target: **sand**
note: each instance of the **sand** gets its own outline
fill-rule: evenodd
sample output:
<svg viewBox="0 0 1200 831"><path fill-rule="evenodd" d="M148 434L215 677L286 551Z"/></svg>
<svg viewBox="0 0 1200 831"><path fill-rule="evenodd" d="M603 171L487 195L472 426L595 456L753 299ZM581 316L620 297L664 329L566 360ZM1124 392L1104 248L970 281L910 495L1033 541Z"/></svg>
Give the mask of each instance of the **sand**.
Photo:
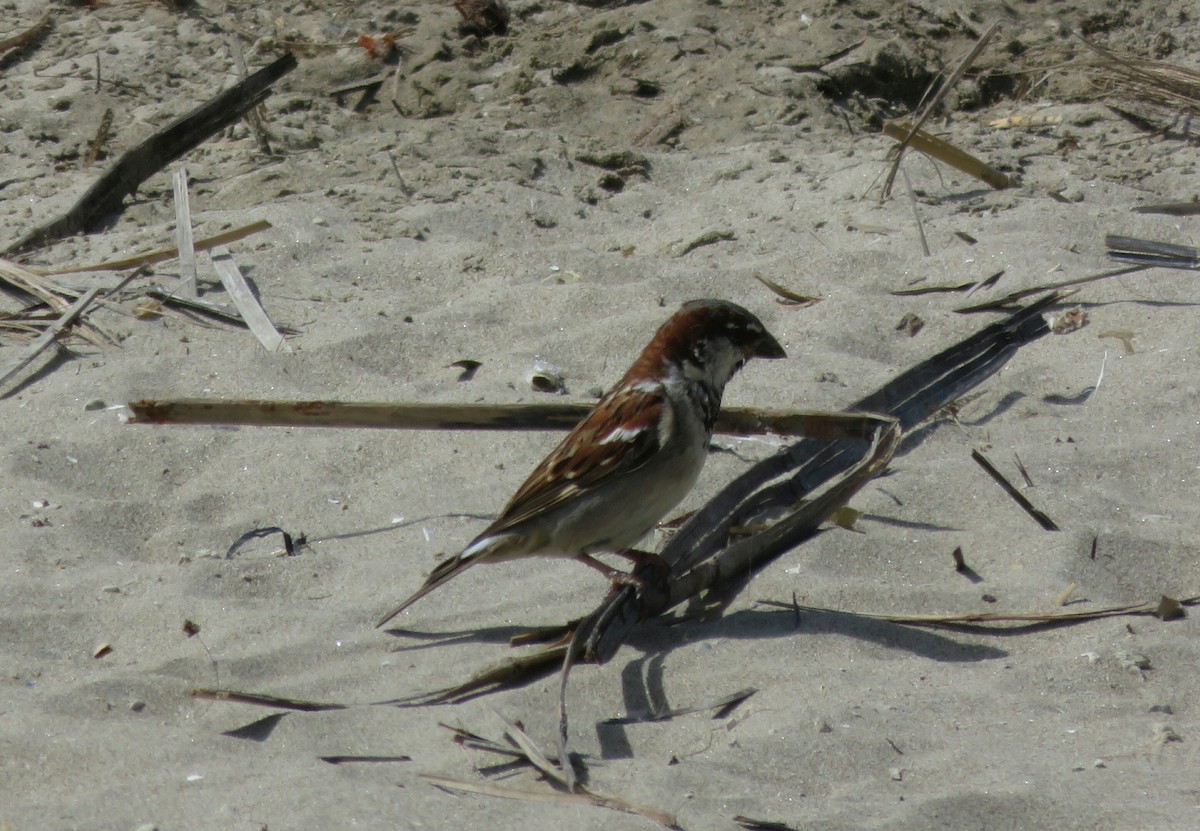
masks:
<svg viewBox="0 0 1200 831"><path fill-rule="evenodd" d="M274 227L231 247L274 321L297 328L291 355L268 355L245 330L128 314L148 282L171 283L178 264L166 263L90 319L121 342L104 350L77 340L0 401L5 542L0 548L0 829L652 828L649 819L592 807L447 794L419 778L428 773L481 783L495 759L454 744L440 721L498 738L508 717L550 748L557 720L555 678L453 707L399 709L370 703L455 684L510 654L508 636L587 613L607 590L594 571L563 561L476 568L397 619L408 635L376 631L371 624L484 526L558 437L542 433L453 433L133 426L91 403L174 396L461 402L544 402L526 380L539 357L562 369L571 401L587 401L616 379L662 320L685 299L724 296L756 311L789 351L788 361L754 363L729 385L726 404L838 410L995 317L957 314L962 295L892 296L894 290L1005 276L973 300L1106 270L1105 232L1196 244L1196 220L1130 213L1134 205L1195 198L1195 139L1147 137L1100 103L1077 100L1064 72L1020 102L997 77L1013 61L1004 45L1064 47L1080 27L1107 44L1194 67L1200 35L1188 3L710 3L661 0L613 7L515 2L508 36L462 41L450 3L369 9L341 3L160 5L116 0L91 8L55 4L53 29L40 45L0 71L0 244L65 211L116 154L237 79L226 40L238 36L252 68L265 64L287 40L343 46L307 51L265 105L279 157L264 157L243 124L186 156L198 237L264 218ZM673 813L684 829L730 829L739 814L811 829L1184 828L1198 815L1197 619L1115 618L1014 634L914 629L854 614L1049 611L1072 583L1069 611L1198 594L1196 447L1200 434L1194 278L1157 269L1088 285L1078 296L1090 325L1025 348L952 417L926 428L852 504L865 514L853 531L829 530L759 574L719 619L645 630L605 666L577 668L571 684L572 748L589 759L591 788ZM890 142L878 135L878 119L924 90L922 75L888 88L879 78L951 64L991 19L1004 30L980 64L990 82L968 81L931 128L1022 179L1000 192L917 156L906 162L931 253L924 256L906 191L877 200ZM62 241L21 258L35 267L64 268L172 244L171 177L159 173L104 231ZM286 714L260 742L225 734L279 710L188 698L200 686L356 704L345 711ZM354 40L401 28L402 68L361 115L326 90L394 68L372 59ZM683 508L694 508L773 445L759 440L713 456ZM602 720L700 704L749 686L759 691L732 713L616 727ZM970 459L984 447L1036 502L1063 530L1043 532ZM268 525L307 535L309 547L282 558L278 536L224 554L243 532ZM78 162L106 107L116 114L108 158L87 169ZM804 310L779 305L755 273L823 301ZM35 21L44 4L6 2L0 38ZM687 119L666 142L635 147L632 138L675 112ZM1060 119L1039 130L998 130L988 121L1021 112ZM493 783L544 794L552 789L525 769ZM328 765L322 755L411 756L408 762ZM842 611L798 616L757 602L797 600ZM70 278L80 287L113 285L116 276L97 272ZM910 311L926 322L914 337L894 327ZM210 265L201 262L207 295L224 301ZM728 238L680 255L688 243L712 231ZM461 359L483 362L471 381L459 381ZM953 570L956 546L981 580ZM617 172L594 164L625 151ZM0 364L20 347L6 335Z"/></svg>

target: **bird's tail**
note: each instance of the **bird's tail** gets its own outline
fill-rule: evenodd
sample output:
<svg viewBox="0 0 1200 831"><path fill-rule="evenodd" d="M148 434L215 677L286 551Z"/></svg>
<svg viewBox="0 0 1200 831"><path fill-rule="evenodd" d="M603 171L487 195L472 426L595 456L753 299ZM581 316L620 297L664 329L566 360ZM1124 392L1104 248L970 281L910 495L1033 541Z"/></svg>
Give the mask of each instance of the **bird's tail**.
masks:
<svg viewBox="0 0 1200 831"><path fill-rule="evenodd" d="M486 537L474 543L455 556L438 564L419 589L376 623L375 628L382 627L414 603L475 564L484 560L497 548L509 541L508 537Z"/></svg>

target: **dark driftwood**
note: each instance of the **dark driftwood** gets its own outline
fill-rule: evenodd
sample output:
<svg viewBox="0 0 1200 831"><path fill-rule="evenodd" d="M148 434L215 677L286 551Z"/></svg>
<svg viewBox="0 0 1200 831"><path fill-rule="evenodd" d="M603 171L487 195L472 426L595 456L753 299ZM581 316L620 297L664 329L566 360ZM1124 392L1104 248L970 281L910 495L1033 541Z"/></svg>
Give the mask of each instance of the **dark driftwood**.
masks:
<svg viewBox="0 0 1200 831"><path fill-rule="evenodd" d="M648 587L640 593L627 586L611 593L596 611L568 628L559 642L482 672L462 685L386 703L408 706L455 702L528 683L574 661L600 663L608 661L642 621L652 618L705 591L718 590L728 598L755 572L814 534L820 518L843 504L846 497L880 471L900 434L906 434L1000 369L1019 349L1050 332L1041 314L1061 299L1052 293L912 368L850 408L850 412L877 413L894 420L894 428L880 430L878 439L865 455L863 442L805 439L748 469L692 516L666 545L660 555L671 565L667 586L656 585L652 572L641 573ZM734 528L754 528L782 513L784 518L751 535L739 538L730 534ZM831 482L828 489L814 499L810 494ZM798 511L793 508L803 499L806 504Z"/></svg>
<svg viewBox="0 0 1200 831"><path fill-rule="evenodd" d="M297 66L295 56L285 55L172 122L128 151L89 188L70 210L63 215L33 230L5 251L7 255L75 234L97 229L107 217L120 211L124 199L133 194L142 183L170 163L239 119L264 100L273 84Z"/></svg>

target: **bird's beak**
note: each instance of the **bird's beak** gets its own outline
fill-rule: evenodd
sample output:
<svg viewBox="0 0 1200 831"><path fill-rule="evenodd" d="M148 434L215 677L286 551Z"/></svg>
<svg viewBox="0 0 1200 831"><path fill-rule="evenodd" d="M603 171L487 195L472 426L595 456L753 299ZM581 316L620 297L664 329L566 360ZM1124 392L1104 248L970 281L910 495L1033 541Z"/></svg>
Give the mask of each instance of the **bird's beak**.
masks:
<svg viewBox="0 0 1200 831"><path fill-rule="evenodd" d="M769 333L764 332L763 336L759 339L749 357L768 359L779 359L787 357L785 351L775 338Z"/></svg>

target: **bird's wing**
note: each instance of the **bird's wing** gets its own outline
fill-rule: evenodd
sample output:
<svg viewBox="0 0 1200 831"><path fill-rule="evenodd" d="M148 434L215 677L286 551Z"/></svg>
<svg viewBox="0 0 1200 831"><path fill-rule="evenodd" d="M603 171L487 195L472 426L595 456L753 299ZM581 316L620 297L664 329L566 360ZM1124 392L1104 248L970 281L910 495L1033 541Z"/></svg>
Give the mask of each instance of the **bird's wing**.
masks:
<svg viewBox="0 0 1200 831"><path fill-rule="evenodd" d="M533 471L492 525L476 540L505 531L538 514L551 510L584 492L643 467L660 449L663 438L672 432L674 413L661 383L644 381L614 388L596 406Z"/></svg>

